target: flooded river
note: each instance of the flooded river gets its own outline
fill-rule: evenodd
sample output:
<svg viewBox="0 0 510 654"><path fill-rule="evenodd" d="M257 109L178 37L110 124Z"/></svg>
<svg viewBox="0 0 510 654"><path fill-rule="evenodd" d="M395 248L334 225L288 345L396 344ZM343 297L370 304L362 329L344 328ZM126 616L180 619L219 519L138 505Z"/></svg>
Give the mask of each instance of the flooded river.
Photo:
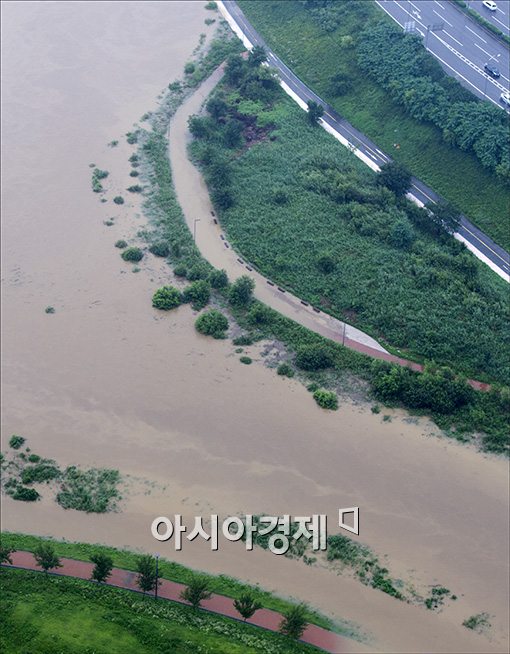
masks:
<svg viewBox="0 0 510 654"><path fill-rule="evenodd" d="M3 450L11 433L23 434L32 450L66 465L117 467L131 482L120 513L98 516L63 510L48 499L34 505L3 499L2 528L154 551L197 568L232 575L312 603L325 612L363 625L380 651L506 652L507 479L507 463L441 439L427 421L411 423L395 412L391 423L364 407L344 402L337 413L322 412L299 382L281 378L262 364L259 345L247 349L255 364L243 367L230 341L214 341L196 335L189 305L163 316L151 308L151 292L172 277L163 261L146 256L137 275L113 246L118 238L132 239L145 222L137 201L124 189L132 183L128 158L134 150L123 137L147 110L155 108L160 91L180 73L203 32L210 34L202 2L8 3L3 3L3 186L2 190ZM303 515L326 512L332 519L340 506L361 506L361 539L387 560L391 571L420 585L441 583L459 597L439 615L395 600L346 577L260 551L247 553L235 543L212 554L203 544L187 544L179 554L150 537L150 522L156 515L228 515L240 512ZM475 635L460 625L465 618L484 611L491 614L491 639ZM109 171L105 205L91 190L91 162ZM180 180L179 197L195 193ZM119 193L127 199L120 208L111 201ZM185 142L185 129L172 137ZM47 305L55 307L54 315L44 313ZM106 144L119 139L115 149Z"/></svg>

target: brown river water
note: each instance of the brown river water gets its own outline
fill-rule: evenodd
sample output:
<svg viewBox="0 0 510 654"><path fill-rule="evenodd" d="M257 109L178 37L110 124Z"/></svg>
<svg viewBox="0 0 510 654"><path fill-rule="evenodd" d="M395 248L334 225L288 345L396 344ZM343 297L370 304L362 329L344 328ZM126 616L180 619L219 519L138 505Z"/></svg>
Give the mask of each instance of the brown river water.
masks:
<svg viewBox="0 0 510 654"><path fill-rule="evenodd" d="M230 341L213 341L197 335L193 328L194 314L188 306L164 316L151 309L150 294L172 275L162 261L146 256L137 275L112 245L119 238L131 239L145 223L138 202L124 190L130 183L128 157L134 150L122 137L143 114L156 106L158 93L179 75L203 32L210 34L202 2L8 3L3 3L2 355L3 449L11 433L23 434L32 450L66 465L116 467L129 481L119 514L89 515L62 509L48 498L33 505L2 498L2 528L151 551L208 572L229 574L310 603L326 613L357 623L372 637L371 646L383 652L507 652L508 475L506 462L442 439L425 419L413 424L396 411L391 422L345 400L335 414L321 411L298 381L282 379L262 364L261 345L246 348L255 364L243 367ZM220 551L211 553L204 543L187 543L179 554L152 539L149 528L154 516L259 513L302 515L325 512L331 517L343 506L361 506L361 539L387 560L394 575L413 580L419 588L440 582L459 597L438 614L399 601L328 570L220 541ZM465 617L485 611L492 615L489 637L479 636L460 626ZM106 205L91 190L91 162L110 171ZM197 195L192 175L179 177L179 197ZM118 192L127 199L120 209L110 201ZM172 137L183 144L188 136L178 129ZM44 314L46 305L55 306L56 314ZM112 139L120 140L117 148L106 147ZM180 168L189 165L181 153ZM103 224L114 217L112 228Z"/></svg>

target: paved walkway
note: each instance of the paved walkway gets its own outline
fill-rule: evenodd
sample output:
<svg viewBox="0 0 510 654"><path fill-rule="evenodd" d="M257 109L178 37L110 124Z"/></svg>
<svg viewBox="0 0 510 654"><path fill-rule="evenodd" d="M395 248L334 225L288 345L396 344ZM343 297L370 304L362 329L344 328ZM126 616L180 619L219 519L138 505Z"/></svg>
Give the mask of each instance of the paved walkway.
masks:
<svg viewBox="0 0 510 654"><path fill-rule="evenodd" d="M373 650L352 640L345 638L323 628L313 625L308 625L302 637L302 641L331 653L362 652L368 652ZM94 566L91 563L73 559L61 558L62 567L56 570L53 574L89 580ZM231 598L214 593L211 598L202 603L203 608L211 612L239 620L239 615L235 609ZM259 609L247 623L276 632L279 628L282 618L281 613L268 609ZM140 592L136 584L136 572L113 567L112 573L107 582L108 585ZM178 602L182 604L189 604L180 599L180 594L185 587L185 585L162 578L158 593L159 598ZM5 566L40 571L31 552L23 551L17 551L11 555L13 566Z"/></svg>

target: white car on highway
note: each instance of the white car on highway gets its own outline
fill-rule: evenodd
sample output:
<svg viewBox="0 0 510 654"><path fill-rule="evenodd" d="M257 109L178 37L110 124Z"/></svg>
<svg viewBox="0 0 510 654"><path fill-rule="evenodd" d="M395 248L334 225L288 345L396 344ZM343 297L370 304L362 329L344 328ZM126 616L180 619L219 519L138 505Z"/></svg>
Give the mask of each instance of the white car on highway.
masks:
<svg viewBox="0 0 510 654"><path fill-rule="evenodd" d="M507 107L510 107L510 93L509 91L505 91L501 93L500 97L500 101L504 103Z"/></svg>
<svg viewBox="0 0 510 654"><path fill-rule="evenodd" d="M483 0L483 6L489 10L494 12L497 11L497 7L496 2L495 2L492 0Z"/></svg>

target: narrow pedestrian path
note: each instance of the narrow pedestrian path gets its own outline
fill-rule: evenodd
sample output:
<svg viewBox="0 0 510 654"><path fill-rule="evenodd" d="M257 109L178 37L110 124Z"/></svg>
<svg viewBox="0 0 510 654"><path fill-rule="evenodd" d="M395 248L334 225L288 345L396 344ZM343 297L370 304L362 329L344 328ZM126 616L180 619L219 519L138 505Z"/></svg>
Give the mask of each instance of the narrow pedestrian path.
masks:
<svg viewBox="0 0 510 654"><path fill-rule="evenodd" d="M305 327L348 348L375 358L405 366L417 371L424 371L421 364L391 354L371 336L356 328L333 317L292 294L265 277L235 252L222 230L213 208L207 187L200 172L190 160L187 151L191 138L188 128L189 116L199 113L208 97L223 75L223 66L219 66L178 109L172 119L169 130L169 155L175 192L190 231L195 234L196 245L205 259L218 269L225 269L231 281L248 274L255 283L254 296L268 306ZM489 390L489 385L469 379L471 386L478 390Z"/></svg>
<svg viewBox="0 0 510 654"><path fill-rule="evenodd" d="M357 642L315 625L308 625L302 637L302 641L330 653L367 652L373 651ZM59 558L62 566L51 574L86 580L90 580L93 564L88 562L66 558ZM239 615L234 607L232 598L217 594L213 594L209 600L205 600L202 604L203 608L213 613L239 620ZM275 632L278 632L283 615L275 611L263 608L257 611L251 619L247 620L249 624ZM111 575L106 583L111 586L133 591L140 592L136 582L137 573L119 568L113 568ZM190 605L181 599L180 595L185 585L162 578L158 591L158 598L177 602ZM5 563L5 567L13 567L27 570L40 571L31 552L23 551L16 551L12 555L12 566Z"/></svg>

